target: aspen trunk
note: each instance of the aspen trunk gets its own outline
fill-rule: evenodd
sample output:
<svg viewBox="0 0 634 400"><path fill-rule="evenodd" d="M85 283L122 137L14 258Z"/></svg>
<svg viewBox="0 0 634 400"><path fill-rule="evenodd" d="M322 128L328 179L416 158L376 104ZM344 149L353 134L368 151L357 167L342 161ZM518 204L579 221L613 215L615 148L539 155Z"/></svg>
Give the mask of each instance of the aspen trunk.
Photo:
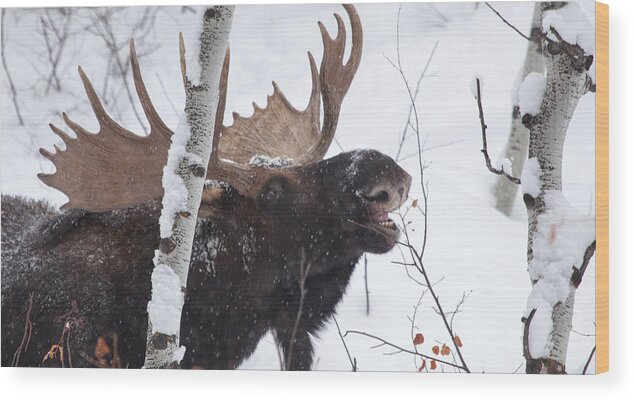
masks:
<svg viewBox="0 0 634 400"><path fill-rule="evenodd" d="M532 314L526 321L524 341L527 373L542 373L559 374L566 373L566 356L573 316L576 286L573 282L573 268L578 268L586 257L583 251L573 256L574 263L567 264L568 259L560 256L561 248L556 242L563 233L557 230L564 226L549 219L549 213L557 215L558 209L564 201L562 193L562 157L567 130L580 98L588 91L592 83L587 72L594 59L580 47L566 42L560 37L556 40L544 38L542 44L547 76L545 93L538 115L524 115L524 121L530 132L528 155L530 161L536 160L540 171L535 175L539 180L538 192L527 193L523 186L525 204L528 215L528 246L527 250L528 268L533 288L528 300L527 315ZM594 222L577 247L588 248L594 237ZM541 2L542 18L545 12L563 7L567 3ZM556 243L551 247L548 240ZM522 184L526 183L523 175Z"/></svg>
<svg viewBox="0 0 634 400"><path fill-rule="evenodd" d="M206 10L203 19L198 52L194 47L193 55L187 64L190 72L184 73L186 97L185 112L173 137L163 178L164 195L161 219L161 243L155 258L155 267L152 277L152 298L148 305L149 321L145 368L177 368L186 350L179 343L180 318L183 304L198 211L211 150L219 96L219 83L233 17L234 6L216 6Z"/></svg>
<svg viewBox="0 0 634 400"><path fill-rule="evenodd" d="M540 3L535 3L530 37L532 41L528 45L524 64L513 90L513 104L511 129L505 150L503 158L510 160L512 164L512 176L520 177L527 157L529 136L529 130L523 125L519 105L519 91L520 83L532 72L544 73L544 63L540 36L541 32L541 10ZM503 176L499 176L493 190L497 209L507 216L511 214L514 205L518 187Z"/></svg>

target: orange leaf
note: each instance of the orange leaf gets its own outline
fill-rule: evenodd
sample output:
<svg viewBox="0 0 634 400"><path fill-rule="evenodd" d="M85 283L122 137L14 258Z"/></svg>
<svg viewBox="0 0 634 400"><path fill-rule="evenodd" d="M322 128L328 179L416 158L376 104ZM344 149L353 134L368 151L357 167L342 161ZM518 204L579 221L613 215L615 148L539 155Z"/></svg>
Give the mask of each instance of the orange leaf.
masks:
<svg viewBox="0 0 634 400"><path fill-rule="evenodd" d="M413 341L414 345L419 345L424 343L424 337L421 333L417 333Z"/></svg>
<svg viewBox="0 0 634 400"><path fill-rule="evenodd" d="M437 345L432 348L432 352L436 355L440 354L439 353L439 348Z"/></svg>
<svg viewBox="0 0 634 400"><path fill-rule="evenodd" d="M419 372L421 372L425 369L426 365L426 360L424 359L423 358L422 363L419 369Z"/></svg>
<svg viewBox="0 0 634 400"><path fill-rule="evenodd" d="M412 203L412 208L416 208L417 207L418 199L414 199Z"/></svg>
<svg viewBox="0 0 634 400"><path fill-rule="evenodd" d="M459 336L456 335L455 338L456 345L459 347L462 347L463 345L461 340Z"/></svg>
<svg viewBox="0 0 634 400"><path fill-rule="evenodd" d="M444 344L443 345L441 350L441 354L444 355L449 355L450 353L450 348Z"/></svg>
<svg viewBox="0 0 634 400"><path fill-rule="evenodd" d="M430 368L431 370L435 370L437 366L436 362L435 360L431 360L430 364Z"/></svg>

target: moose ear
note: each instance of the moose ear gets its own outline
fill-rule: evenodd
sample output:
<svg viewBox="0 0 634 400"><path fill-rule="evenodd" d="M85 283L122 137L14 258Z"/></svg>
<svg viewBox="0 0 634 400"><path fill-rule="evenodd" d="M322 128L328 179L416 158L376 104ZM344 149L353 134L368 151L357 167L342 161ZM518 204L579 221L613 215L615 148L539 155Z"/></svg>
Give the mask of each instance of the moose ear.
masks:
<svg viewBox="0 0 634 400"><path fill-rule="evenodd" d="M263 210L271 212L276 212L290 205L291 199L291 190L290 185L286 178L278 176L271 179L264 185L258 196L258 204Z"/></svg>
<svg viewBox="0 0 634 400"><path fill-rule="evenodd" d="M230 205L230 195L226 187L205 187L202 194L200 207L198 213L198 218L209 218L218 213L226 210Z"/></svg>

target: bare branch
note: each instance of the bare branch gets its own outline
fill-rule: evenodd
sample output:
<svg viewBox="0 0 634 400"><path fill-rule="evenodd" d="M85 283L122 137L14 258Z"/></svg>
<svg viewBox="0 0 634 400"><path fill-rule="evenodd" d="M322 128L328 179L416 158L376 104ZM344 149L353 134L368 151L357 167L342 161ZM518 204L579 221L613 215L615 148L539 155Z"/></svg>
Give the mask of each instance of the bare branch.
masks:
<svg viewBox="0 0 634 400"><path fill-rule="evenodd" d="M485 3L488 7L490 9L507 25L511 28L522 37L527 40L529 41L533 41L533 39L532 39L523 33L517 28L508 21L494 8L488 3L490 2L485 2Z"/></svg>
<svg viewBox="0 0 634 400"><path fill-rule="evenodd" d="M1 12L1 17L0 26L1 30L0 35L0 55L2 62L9 84L11 92L13 105L20 125L24 127L24 121L21 114L17 97L17 91L16 89L8 68L5 52L6 46L5 42L6 38L5 27L5 18L6 8L3 8Z"/></svg>
<svg viewBox="0 0 634 400"><path fill-rule="evenodd" d="M338 323L335 317L333 315L333 319L336 325L338 332L339 335L343 344L347 355L351 365L352 369L353 372L357 372L357 361L355 357L354 360L351 356L348 348L343 335L342 334Z"/></svg>
<svg viewBox="0 0 634 400"><path fill-rule="evenodd" d="M302 246L301 253L302 255L300 265L300 275L299 279L300 295L300 299L299 306L292 333L290 340L288 353L286 361L285 368L287 371L291 364L294 347L295 340L304 306L306 292L305 287L305 283L312 264L311 262L306 263L305 249Z"/></svg>
<svg viewBox="0 0 634 400"><path fill-rule="evenodd" d="M407 133L410 127L412 127L411 122L411 117L413 112L416 107L415 102L417 98L420 91L421 86L423 79L426 75L427 71L432 60L438 47L439 41L436 41L433 48L421 73L417 82L416 87L410 107L409 109L405 126L403 129L395 159L398 163L403 148Z"/></svg>
<svg viewBox="0 0 634 400"><path fill-rule="evenodd" d="M27 308L26 312L23 338L14 355L11 366L14 367L18 367L21 355L23 351L26 351L30 342L31 337L32 333L32 323L30 318L32 310L33 303L34 293L30 293L29 298L27 302Z"/></svg>
<svg viewBox="0 0 634 400"><path fill-rule="evenodd" d="M578 288L582 280L589 263L595 252L596 248L596 239L588 247L585 252L582 264L580 268L573 266L573 273L571 277L571 282L574 287Z"/></svg>
<svg viewBox="0 0 634 400"><path fill-rule="evenodd" d="M533 309L527 318L523 320L524 324L523 341L523 354L526 360L531 360L529 341L528 339L530 330L530 325L535 314L537 310Z"/></svg>
<svg viewBox="0 0 634 400"><path fill-rule="evenodd" d="M425 354L405 349L395 344L389 342L379 337L361 331L349 330L343 336L345 337L349 334L356 334L368 337L376 340L380 342L379 346L388 346L393 348L399 350L399 352L411 354L426 358L426 359L433 360L439 363L453 367L467 372L471 372L466 368L467 367L456 364Z"/></svg>
<svg viewBox="0 0 634 400"><path fill-rule="evenodd" d="M592 359L594 357L596 350L596 346L594 346L584 366L582 373L582 375L584 375L586 374Z"/></svg>
<svg viewBox="0 0 634 400"><path fill-rule="evenodd" d="M490 172L495 173L493 174L504 176L510 181L516 184L521 184L521 180L508 174L507 172L502 169L497 169L492 166L490 157L488 151L486 132L487 126L485 122L484 117L482 102L481 89L480 79L476 77L476 87L477 93L476 98L478 106L480 123L481 123L481 131L482 135L483 147L481 151L484 155L485 163Z"/></svg>

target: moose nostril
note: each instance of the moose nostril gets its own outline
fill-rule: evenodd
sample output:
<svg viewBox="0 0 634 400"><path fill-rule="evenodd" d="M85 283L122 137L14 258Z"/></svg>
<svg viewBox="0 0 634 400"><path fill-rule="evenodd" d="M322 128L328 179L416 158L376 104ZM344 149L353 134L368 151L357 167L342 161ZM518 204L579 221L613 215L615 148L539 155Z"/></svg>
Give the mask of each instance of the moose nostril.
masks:
<svg viewBox="0 0 634 400"><path fill-rule="evenodd" d="M384 190L380 192L379 192L375 199L376 200L381 202L388 201L390 197L388 192Z"/></svg>

